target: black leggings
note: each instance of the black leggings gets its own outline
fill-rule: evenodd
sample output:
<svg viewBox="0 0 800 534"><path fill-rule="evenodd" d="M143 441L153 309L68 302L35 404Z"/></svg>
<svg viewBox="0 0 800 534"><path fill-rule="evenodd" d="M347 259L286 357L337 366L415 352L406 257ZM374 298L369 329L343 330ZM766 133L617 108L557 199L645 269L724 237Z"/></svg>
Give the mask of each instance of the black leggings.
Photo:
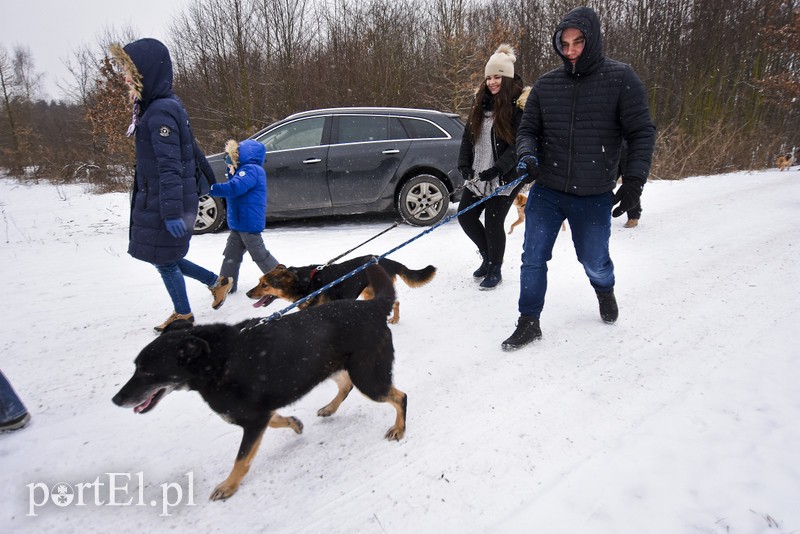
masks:
<svg viewBox="0 0 800 534"><path fill-rule="evenodd" d="M514 188L510 195L497 195L459 216L458 220L466 235L473 241L480 251L485 251L488 255L489 262L498 265L503 263L506 241L506 235L504 227L505 218L517 194L522 187L522 182ZM482 198L465 187L458 209L460 211ZM485 212L485 226L481 223L480 216Z"/></svg>

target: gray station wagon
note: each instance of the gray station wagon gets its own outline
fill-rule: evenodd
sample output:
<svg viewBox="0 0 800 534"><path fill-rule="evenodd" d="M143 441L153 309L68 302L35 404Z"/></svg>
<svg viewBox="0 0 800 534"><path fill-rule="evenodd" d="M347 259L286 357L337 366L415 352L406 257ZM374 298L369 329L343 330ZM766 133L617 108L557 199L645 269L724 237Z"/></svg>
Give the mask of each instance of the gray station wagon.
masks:
<svg viewBox="0 0 800 534"><path fill-rule="evenodd" d="M420 226L433 225L445 216L450 202L459 202L463 180L457 169L459 147L464 126L458 115L431 110L399 108L362 107L315 110L294 114L267 127L250 137L265 145L267 152L265 164L268 186L267 220L280 220L310 217L385 212L398 212L407 223ZM225 221L224 199L203 196L193 233L215 232ZM225 181L224 153L219 153L208 157L218 181Z"/></svg>

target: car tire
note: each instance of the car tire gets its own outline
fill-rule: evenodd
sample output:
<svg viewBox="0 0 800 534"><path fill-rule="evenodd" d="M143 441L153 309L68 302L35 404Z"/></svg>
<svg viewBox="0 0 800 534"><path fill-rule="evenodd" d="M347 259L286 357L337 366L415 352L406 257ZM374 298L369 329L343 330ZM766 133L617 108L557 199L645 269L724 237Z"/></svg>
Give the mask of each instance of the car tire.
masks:
<svg viewBox="0 0 800 534"><path fill-rule="evenodd" d="M216 232L222 227L225 221L225 205L222 199L213 197L209 195L204 195L199 198L198 211L193 230L193 234L197 235Z"/></svg>
<svg viewBox="0 0 800 534"><path fill-rule="evenodd" d="M407 223L417 226L429 226L435 224L443 218L448 210L450 201L448 189L440 179L430 174L420 174L413 177L403 185L398 196L398 208L402 217Z"/></svg>

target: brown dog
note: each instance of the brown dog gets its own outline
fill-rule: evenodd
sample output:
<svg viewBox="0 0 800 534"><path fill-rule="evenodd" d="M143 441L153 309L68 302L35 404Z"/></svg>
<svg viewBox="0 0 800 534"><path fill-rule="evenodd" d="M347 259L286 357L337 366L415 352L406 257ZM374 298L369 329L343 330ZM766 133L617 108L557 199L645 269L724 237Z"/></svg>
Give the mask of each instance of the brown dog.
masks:
<svg viewBox="0 0 800 534"><path fill-rule="evenodd" d="M782 171L789 168L793 163L793 159L791 154L786 154L778 157L776 161L776 166Z"/></svg>
<svg viewBox="0 0 800 534"><path fill-rule="evenodd" d="M525 207L527 202L528 196L522 193L517 194L513 204L516 208L518 217L516 221L512 224L510 229L508 233L510 235L513 231L516 226L523 223L525 220ZM566 231L566 223L562 221L562 231Z"/></svg>
<svg viewBox="0 0 800 534"><path fill-rule="evenodd" d="M294 303L372 261L373 256L362 256L338 264L334 264L320 268L314 265L299 267L288 267L281 264L268 273L260 277L258 285L247 292L247 296L258 301L252 306L257 307L265 306L277 297ZM362 297L365 301L374 298L374 290L370 284L364 271L362 270L298 306L301 310L327 302L344 299L355 299ZM386 272L394 284L398 275L410 288L419 287L429 282L435 276L436 268L431 265L419 270L413 270L394 260L383 258L378 263ZM399 322L399 302L395 302L392 316L388 322L392 324Z"/></svg>
<svg viewBox="0 0 800 534"><path fill-rule="evenodd" d="M528 198L526 194L518 193L513 203L513 204L517 211L518 219L514 222L513 222L508 232L509 236L511 234L516 226L523 223L525 219L525 206Z"/></svg>

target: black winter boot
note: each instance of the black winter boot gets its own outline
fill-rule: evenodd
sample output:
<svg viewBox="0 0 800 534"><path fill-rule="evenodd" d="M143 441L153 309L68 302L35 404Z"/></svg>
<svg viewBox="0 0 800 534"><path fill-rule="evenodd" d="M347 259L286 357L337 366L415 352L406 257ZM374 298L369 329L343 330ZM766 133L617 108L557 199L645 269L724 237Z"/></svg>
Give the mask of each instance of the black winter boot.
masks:
<svg viewBox="0 0 800 534"><path fill-rule="evenodd" d="M480 279L486 276L488 269L489 263L487 259L488 255L486 251L482 251L478 250L479 253L482 259L482 262L478 269L473 272L473 278Z"/></svg>
<svg viewBox="0 0 800 534"><path fill-rule="evenodd" d="M487 274L479 286L479 290L491 290L493 289L502 282L501 264L495 264L489 263L487 269Z"/></svg>
<svg viewBox="0 0 800 534"><path fill-rule="evenodd" d="M511 351L519 349L525 346L535 340L541 339L542 335L539 320L532 316L521 315L517 323L514 333L501 344L503 351Z"/></svg>
<svg viewBox="0 0 800 534"><path fill-rule="evenodd" d="M601 319L606 323L611 324L615 323L618 317L618 308L613 289L609 292L603 292L595 291L598 299Z"/></svg>

